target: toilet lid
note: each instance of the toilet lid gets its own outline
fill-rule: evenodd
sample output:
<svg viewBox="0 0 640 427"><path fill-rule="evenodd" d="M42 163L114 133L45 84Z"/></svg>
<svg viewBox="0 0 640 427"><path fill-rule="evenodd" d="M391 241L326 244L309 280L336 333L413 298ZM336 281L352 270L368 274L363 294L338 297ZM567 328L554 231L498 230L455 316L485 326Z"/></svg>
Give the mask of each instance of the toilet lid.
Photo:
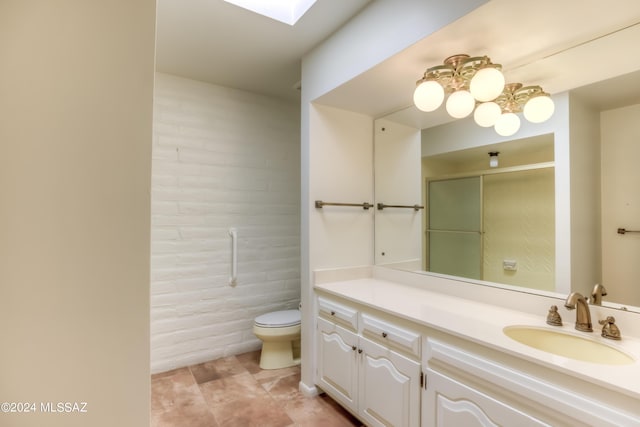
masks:
<svg viewBox="0 0 640 427"><path fill-rule="evenodd" d="M288 310L272 312L261 315L255 318L255 324L263 327L284 327L293 326L297 325L301 323L301 318L300 311L296 309L297 310Z"/></svg>

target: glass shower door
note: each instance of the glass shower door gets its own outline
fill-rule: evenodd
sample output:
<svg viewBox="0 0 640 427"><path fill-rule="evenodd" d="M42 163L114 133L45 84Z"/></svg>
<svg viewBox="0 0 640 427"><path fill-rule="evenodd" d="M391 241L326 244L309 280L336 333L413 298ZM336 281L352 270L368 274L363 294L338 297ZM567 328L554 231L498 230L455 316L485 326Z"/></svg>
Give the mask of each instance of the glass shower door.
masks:
<svg viewBox="0 0 640 427"><path fill-rule="evenodd" d="M482 268L481 189L481 176L464 178L430 181L428 187L427 265L428 271L476 279L482 279Z"/></svg>

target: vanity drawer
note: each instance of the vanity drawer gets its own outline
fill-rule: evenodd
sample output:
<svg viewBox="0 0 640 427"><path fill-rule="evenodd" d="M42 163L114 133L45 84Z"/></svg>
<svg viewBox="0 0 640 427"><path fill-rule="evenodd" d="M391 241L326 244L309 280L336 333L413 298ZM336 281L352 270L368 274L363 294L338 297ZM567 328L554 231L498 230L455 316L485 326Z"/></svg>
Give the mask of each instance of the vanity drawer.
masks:
<svg viewBox="0 0 640 427"><path fill-rule="evenodd" d="M321 297L318 297L318 313L332 321L341 323L356 331L358 327L358 311L352 308Z"/></svg>
<svg viewBox="0 0 640 427"><path fill-rule="evenodd" d="M362 314L362 334L373 338L379 342L395 348L401 349L416 357L420 357L421 349L420 338L420 334L416 332L375 317L366 314Z"/></svg>

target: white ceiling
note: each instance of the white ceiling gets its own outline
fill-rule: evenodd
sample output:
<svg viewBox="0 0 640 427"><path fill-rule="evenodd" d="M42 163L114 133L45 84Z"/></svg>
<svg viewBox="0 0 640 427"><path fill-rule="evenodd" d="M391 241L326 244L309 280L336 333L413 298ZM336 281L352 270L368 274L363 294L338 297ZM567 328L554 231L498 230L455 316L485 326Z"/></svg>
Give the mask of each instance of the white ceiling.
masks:
<svg viewBox="0 0 640 427"><path fill-rule="evenodd" d="M614 8L609 3L598 0L492 0L472 12L413 45L386 61L320 98L319 102L349 110L362 112L377 117L402 110L402 123L425 128L451 121L443 107L432 113L423 113L412 106L412 96L416 81L428 67L440 64L450 55L464 53L474 56L488 55L494 62L502 64L507 82L520 82L526 85L539 84L552 95L640 69L640 55L635 54L640 37L640 0L616 0ZM627 79L626 87L614 89L639 102L640 74L636 73L633 79ZM583 95L595 101L596 97L584 88ZM609 98L609 104L616 103Z"/></svg>
<svg viewBox="0 0 640 427"><path fill-rule="evenodd" d="M320 98L322 103L379 117L388 113L403 110L411 124L427 127L451 120L441 110L431 113L422 113L410 106L415 83L427 67L439 64L451 54L489 55L494 62L502 64L507 81L540 85L552 95L640 69L640 56L636 53L640 35L640 0L618 0L611 2L596 0L491 0L474 11ZM367 5L370 0L319 0L293 27L253 13L220 0L158 0L157 47L157 70L197 80L295 100L299 100L300 58L334 32ZM597 84L596 91L581 88L581 96L604 105L619 106L621 95L625 103L640 103L640 72L626 76L623 83Z"/></svg>
<svg viewBox="0 0 640 427"><path fill-rule="evenodd" d="M299 100L300 65L302 56L324 40L363 8L371 0L318 0L293 27L220 0L157 0L157 36L156 69L162 72L181 76L196 80L292 100Z"/></svg>

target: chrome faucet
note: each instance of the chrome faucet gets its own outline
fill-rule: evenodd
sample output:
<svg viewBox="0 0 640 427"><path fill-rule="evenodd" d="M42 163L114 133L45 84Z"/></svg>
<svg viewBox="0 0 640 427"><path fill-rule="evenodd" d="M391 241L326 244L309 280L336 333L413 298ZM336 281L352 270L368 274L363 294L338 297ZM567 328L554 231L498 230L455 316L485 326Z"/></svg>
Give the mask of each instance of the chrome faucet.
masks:
<svg viewBox="0 0 640 427"><path fill-rule="evenodd" d="M607 295L607 292L603 285L597 284L596 284L593 289L591 293L591 297L589 299L589 304L596 305L601 305L602 303L602 297Z"/></svg>
<svg viewBox="0 0 640 427"><path fill-rule="evenodd" d="M577 292L572 292L567 298L565 302L565 307L570 310L577 309L576 316L575 329L580 331L589 332L593 332L589 307L587 301L584 296Z"/></svg>

